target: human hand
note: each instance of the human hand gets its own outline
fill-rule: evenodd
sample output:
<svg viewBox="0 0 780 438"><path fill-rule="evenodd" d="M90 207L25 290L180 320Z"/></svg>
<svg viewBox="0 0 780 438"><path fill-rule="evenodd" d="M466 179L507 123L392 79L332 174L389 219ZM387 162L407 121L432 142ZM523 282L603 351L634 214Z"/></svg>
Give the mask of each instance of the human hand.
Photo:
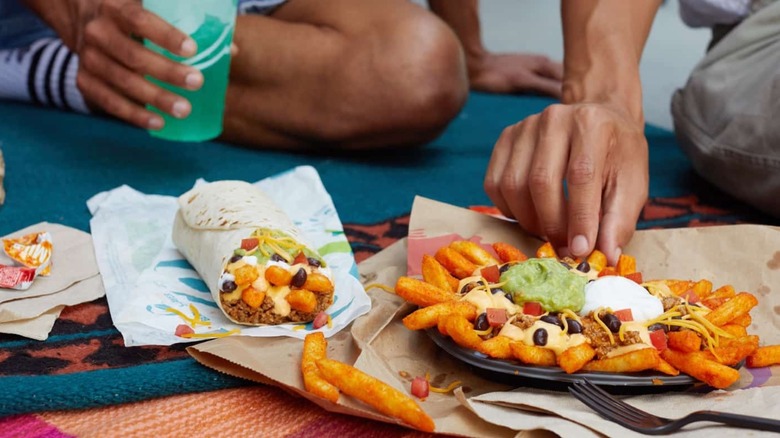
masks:
<svg viewBox="0 0 780 438"><path fill-rule="evenodd" d="M505 216L515 217L523 228L534 234L547 238L562 255L586 256L597 246L615 264L622 248L630 239L648 195L648 148L643 132L643 124L619 106L610 104L581 103L552 105L543 111L505 129L495 145L484 182L486 193Z"/></svg>
<svg viewBox="0 0 780 438"><path fill-rule="evenodd" d="M563 68L562 64L555 62L544 56L524 54L499 54L485 53L468 60L469 77L471 86L473 90L495 93L521 93L534 92L549 95L557 98L561 97L561 82L563 75Z"/></svg>
<svg viewBox="0 0 780 438"><path fill-rule="evenodd" d="M162 117L146 109L144 105L149 104L178 118L185 118L191 111L191 104L184 98L161 88L145 79L146 75L188 90L198 90L203 84L203 74L195 69L173 61L144 47L140 39L148 39L174 54L184 57L193 56L197 51L196 43L189 37L151 12L145 11L139 0L101 0L93 18L84 26L82 35L75 40L81 42L77 50L81 58L77 82L79 88L87 101L118 118L147 129L161 129L164 123Z"/></svg>

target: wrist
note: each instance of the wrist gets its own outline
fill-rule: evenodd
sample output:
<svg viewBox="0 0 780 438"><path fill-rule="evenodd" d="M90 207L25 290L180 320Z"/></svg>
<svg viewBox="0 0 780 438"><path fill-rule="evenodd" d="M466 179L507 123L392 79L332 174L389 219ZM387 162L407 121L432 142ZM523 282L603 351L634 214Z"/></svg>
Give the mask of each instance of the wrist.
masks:
<svg viewBox="0 0 780 438"><path fill-rule="evenodd" d="M607 73L574 75L566 73L562 85L562 103L567 104L587 103L608 105L623 111L639 124L644 124L641 84L638 74L634 75L624 75L623 81L619 81L616 75ZM636 78L626 80L625 76L633 76Z"/></svg>

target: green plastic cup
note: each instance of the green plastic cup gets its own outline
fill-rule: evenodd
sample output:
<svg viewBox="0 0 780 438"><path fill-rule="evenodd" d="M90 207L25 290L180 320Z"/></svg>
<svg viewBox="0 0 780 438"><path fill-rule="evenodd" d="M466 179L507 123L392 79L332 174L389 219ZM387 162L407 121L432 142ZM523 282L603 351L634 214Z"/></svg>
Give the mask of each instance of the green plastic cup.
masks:
<svg viewBox="0 0 780 438"><path fill-rule="evenodd" d="M230 63L230 49L235 23L237 0L143 0L144 8L154 13L194 39L198 47L198 53L189 59L177 56L147 40L145 42L146 47L171 59L200 70L204 78L203 86L196 92L177 87L150 77L146 78L161 87L185 98L191 103L192 110L189 116L183 119L178 119L150 105L146 108L158 114L164 119L165 125L161 130L149 130L151 136L176 141L203 141L215 138L221 134Z"/></svg>

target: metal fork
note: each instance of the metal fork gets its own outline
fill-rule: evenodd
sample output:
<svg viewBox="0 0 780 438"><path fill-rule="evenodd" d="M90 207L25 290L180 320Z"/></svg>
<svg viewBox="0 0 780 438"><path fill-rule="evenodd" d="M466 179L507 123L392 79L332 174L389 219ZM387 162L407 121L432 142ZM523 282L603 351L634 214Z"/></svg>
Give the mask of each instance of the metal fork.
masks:
<svg viewBox="0 0 780 438"><path fill-rule="evenodd" d="M764 418L706 410L694 412L682 418L676 420L660 417L638 409L618 399L587 380L575 381L568 391L576 398L595 411L601 416L622 426L640 433L650 435L658 435L667 434L677 430L690 423L700 421L708 421L746 428L776 432L780 432L780 421Z"/></svg>

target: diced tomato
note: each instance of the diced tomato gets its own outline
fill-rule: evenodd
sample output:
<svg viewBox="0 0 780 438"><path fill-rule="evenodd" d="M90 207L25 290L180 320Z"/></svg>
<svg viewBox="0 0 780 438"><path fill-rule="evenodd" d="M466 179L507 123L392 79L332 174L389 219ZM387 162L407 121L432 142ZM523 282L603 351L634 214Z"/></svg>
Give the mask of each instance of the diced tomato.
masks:
<svg viewBox="0 0 780 438"><path fill-rule="evenodd" d="M622 322L627 322L632 321L634 320L631 309L629 308L625 308L627 309L621 309L613 312L614 315Z"/></svg>
<svg viewBox="0 0 780 438"><path fill-rule="evenodd" d="M500 274L499 269L497 265L490 265L492 266L485 267L480 270L481 274L488 282L493 283L498 283L500 278Z"/></svg>
<svg viewBox="0 0 780 438"><path fill-rule="evenodd" d="M641 272L636 272L629 274L625 275L625 278L627 278L639 284L643 283L643 279L642 274Z"/></svg>
<svg viewBox="0 0 780 438"><path fill-rule="evenodd" d="M328 320L328 316L326 312L322 311L315 316L315 317L312 324L314 329L318 329L326 325Z"/></svg>
<svg viewBox="0 0 780 438"><path fill-rule="evenodd" d="M658 329L660 330L655 330L649 333L649 336L653 346L659 351L664 351L667 347L667 338L665 333L663 329Z"/></svg>
<svg viewBox="0 0 780 438"><path fill-rule="evenodd" d="M680 295L680 297L685 299L687 302L692 304L697 303L701 300L699 297L693 289L688 289L687 291Z"/></svg>
<svg viewBox="0 0 780 438"><path fill-rule="evenodd" d="M488 322L491 327L495 327L502 326L507 320L507 313L505 309L501 308L487 308L486 313Z"/></svg>
<svg viewBox="0 0 780 438"><path fill-rule="evenodd" d="M415 377L411 384L411 394L421 399L427 398L429 394L429 384L427 380L423 377Z"/></svg>
<svg viewBox="0 0 780 438"><path fill-rule="evenodd" d="M541 304L537 302L525 302L523 305L523 313L527 315L534 316L538 316L544 313Z"/></svg>
<svg viewBox="0 0 780 438"><path fill-rule="evenodd" d="M175 335L181 337L183 337L183 335L194 334L194 330L189 326L184 324L181 324L176 327L175 331Z"/></svg>
<svg viewBox="0 0 780 438"><path fill-rule="evenodd" d="M245 238L247 239L242 239L241 244L241 248L247 251L251 250L257 247L260 241L256 238Z"/></svg>
<svg viewBox="0 0 780 438"><path fill-rule="evenodd" d="M296 256L293 262L293 264L307 264L308 262L307 258L303 251L300 251Z"/></svg>

